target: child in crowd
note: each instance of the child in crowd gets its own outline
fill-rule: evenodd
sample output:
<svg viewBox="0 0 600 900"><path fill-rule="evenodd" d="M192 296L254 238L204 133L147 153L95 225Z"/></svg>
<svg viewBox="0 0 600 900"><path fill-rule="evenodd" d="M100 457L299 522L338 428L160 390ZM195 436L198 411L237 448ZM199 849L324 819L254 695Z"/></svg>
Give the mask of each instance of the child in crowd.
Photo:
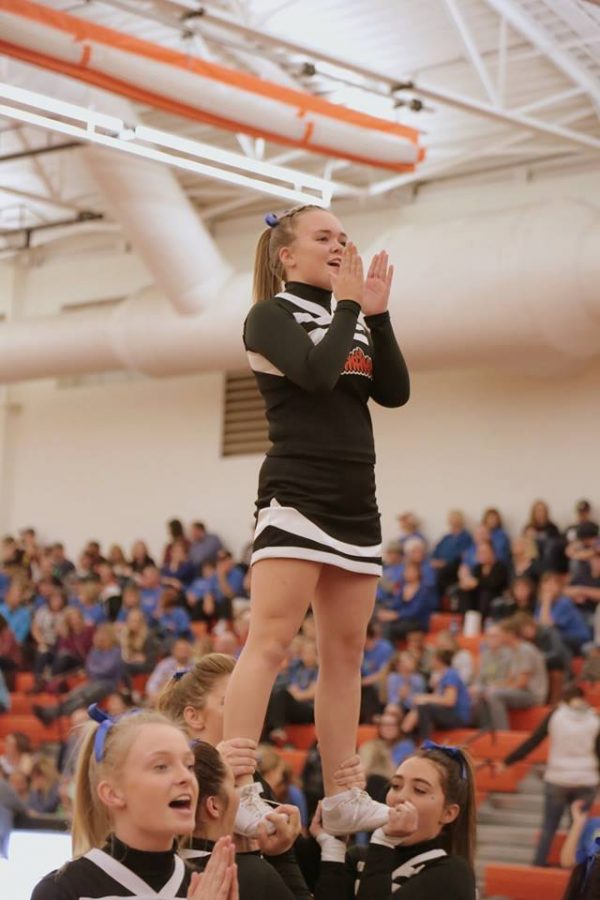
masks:
<svg viewBox="0 0 600 900"><path fill-rule="evenodd" d="M424 677L417 670L417 662L413 654L406 650L395 655L391 662L391 671L387 678L386 689L386 697L387 703L405 710L411 709L414 704L414 696L425 693L426 685Z"/></svg>
<svg viewBox="0 0 600 900"><path fill-rule="evenodd" d="M452 668L452 652L447 650L436 650L433 660L433 674L436 682L433 694L426 693L417 695L413 698L414 706L406 715L402 726L405 733L410 734L415 731L420 739L428 738L434 729L464 728L469 724L471 716L471 701L467 688L456 670Z"/></svg>

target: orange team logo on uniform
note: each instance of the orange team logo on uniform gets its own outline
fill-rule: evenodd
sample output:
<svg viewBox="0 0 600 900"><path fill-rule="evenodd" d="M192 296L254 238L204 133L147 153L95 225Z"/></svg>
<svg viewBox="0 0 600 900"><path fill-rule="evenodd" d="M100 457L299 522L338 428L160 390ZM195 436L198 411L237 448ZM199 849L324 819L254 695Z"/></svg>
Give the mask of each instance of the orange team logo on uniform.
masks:
<svg viewBox="0 0 600 900"><path fill-rule="evenodd" d="M361 375L369 378L373 378L373 365L372 358L364 353L361 348L355 348L348 356L343 369L342 374L348 374Z"/></svg>

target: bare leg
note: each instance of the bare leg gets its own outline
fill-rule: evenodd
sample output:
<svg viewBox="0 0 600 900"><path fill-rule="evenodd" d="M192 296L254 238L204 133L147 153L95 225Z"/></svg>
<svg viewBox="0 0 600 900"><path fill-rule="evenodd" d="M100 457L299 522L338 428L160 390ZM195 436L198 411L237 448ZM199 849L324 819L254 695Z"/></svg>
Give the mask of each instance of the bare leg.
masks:
<svg viewBox="0 0 600 900"><path fill-rule="evenodd" d="M291 559L264 559L253 565L251 585L251 615L248 639L230 679L225 700L224 723L224 740L242 737L259 740L272 687L277 673L293 639L299 630L314 595L322 565L315 562ZM239 785L252 783L251 775L239 779Z"/></svg>
<svg viewBox="0 0 600 900"><path fill-rule="evenodd" d="M361 666L367 626L373 611L377 580L375 576L352 573L332 566L324 566L317 585L313 607L316 625L319 656L319 676L315 704L315 720L322 758L325 795L330 796L345 791L334 783L333 776L339 765L355 753L359 719L361 692Z"/></svg>

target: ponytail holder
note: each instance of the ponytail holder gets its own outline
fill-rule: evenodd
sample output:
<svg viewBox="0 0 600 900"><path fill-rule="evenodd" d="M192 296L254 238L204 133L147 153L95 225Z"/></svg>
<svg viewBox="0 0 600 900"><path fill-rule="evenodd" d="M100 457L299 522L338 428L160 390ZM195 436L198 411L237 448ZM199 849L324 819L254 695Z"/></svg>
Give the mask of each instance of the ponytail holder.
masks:
<svg viewBox="0 0 600 900"><path fill-rule="evenodd" d="M271 228L276 227L279 223L279 218L277 214L270 212L265 215L264 218L265 223Z"/></svg>
<svg viewBox="0 0 600 900"><path fill-rule="evenodd" d="M188 667L187 669L183 669L175 672L172 676L172 681L179 682L190 670Z"/></svg>
<svg viewBox="0 0 600 900"><path fill-rule="evenodd" d="M431 740L427 739L422 742L421 749L426 750L437 750L443 753L459 763L461 770L461 779L467 779L467 769L464 755L462 749L448 745L439 744Z"/></svg>
<svg viewBox="0 0 600 900"><path fill-rule="evenodd" d="M88 707L88 717L99 724L94 737L94 756L97 763L102 761L104 753L106 738L110 730L115 723L114 719L99 707L96 702Z"/></svg>

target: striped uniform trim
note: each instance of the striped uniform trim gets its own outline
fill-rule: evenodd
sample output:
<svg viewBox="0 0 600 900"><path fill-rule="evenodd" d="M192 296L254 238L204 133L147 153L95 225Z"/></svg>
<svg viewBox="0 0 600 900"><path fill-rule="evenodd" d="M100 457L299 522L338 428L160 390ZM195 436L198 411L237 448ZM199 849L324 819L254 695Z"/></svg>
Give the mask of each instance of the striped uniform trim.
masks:
<svg viewBox="0 0 600 900"><path fill-rule="evenodd" d="M109 895L95 900L125 900L125 896L132 900L149 900L154 897L175 900L184 896L179 893L179 889L184 882L185 868L182 858L174 856L174 871L165 885L158 891L153 890L146 882L130 869L104 851L98 848L93 848L84 855L113 880L121 885L128 891L128 895ZM80 900L93 900L93 898L80 897Z"/></svg>
<svg viewBox="0 0 600 900"><path fill-rule="evenodd" d="M303 327L311 341L316 345L324 338L333 318L333 312L329 312L320 305L286 292L275 295L287 301L295 306L298 311L291 311L296 322ZM285 377L283 373L261 354L254 351L247 351L248 362L252 371L272 375L279 377ZM354 336L355 341L369 346L368 332L364 317L361 311L357 319Z"/></svg>
<svg viewBox="0 0 600 900"><path fill-rule="evenodd" d="M259 510L257 520L251 563L267 558L293 558L326 563L352 572L381 576L381 544L365 546L351 544L334 538L293 507L282 507L276 500L272 500L270 506Z"/></svg>

